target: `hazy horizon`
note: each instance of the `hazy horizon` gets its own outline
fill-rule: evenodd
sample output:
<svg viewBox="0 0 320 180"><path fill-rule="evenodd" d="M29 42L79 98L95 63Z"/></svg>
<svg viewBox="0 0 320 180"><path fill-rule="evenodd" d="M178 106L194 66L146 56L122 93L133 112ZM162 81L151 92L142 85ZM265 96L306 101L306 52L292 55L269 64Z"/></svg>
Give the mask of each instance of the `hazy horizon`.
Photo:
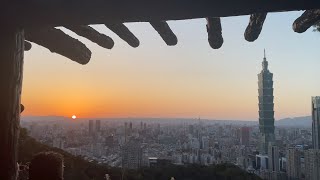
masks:
<svg viewBox="0 0 320 180"><path fill-rule="evenodd" d="M140 47L132 48L106 28L102 26L92 26L113 38L116 46L111 50L103 49L83 38L77 36L68 30L68 33L84 42L92 51L92 57L91 62L84 66L80 65L35 44L31 50L25 53L24 82L23 81L22 102L26 108L22 116L41 116L49 114L60 116L70 117L75 114L78 118L97 117L174 117L200 117L206 119L241 119L254 121L258 119L258 92L257 75L261 70L261 64L263 57L263 49L266 49L270 70L274 75L275 119L309 115L311 111L311 96L320 95L320 85L317 80L318 71L320 63L318 45L320 37L320 32L312 32L312 27L304 34L293 33L292 22L303 12L269 13L258 41L253 43L245 42L243 34L248 22L249 16L222 18L222 24L224 43L221 49L215 50L211 49L207 41L207 34L204 19L168 22L178 38L178 46L168 47L148 23L127 23L128 28L140 39Z"/></svg>
<svg viewBox="0 0 320 180"><path fill-rule="evenodd" d="M91 119L102 119L100 120L107 119L140 119L144 120L149 119L164 119L168 120L171 119L175 119L180 120L178 119L195 120L199 120L199 117L82 117L78 118L78 117L74 120L81 120L86 119L84 120ZM219 121L242 121L259 122L258 119L226 119L208 118L201 118L200 116L200 120ZM27 118L31 118L35 117L40 118L45 117L51 117L64 118L68 119L73 120L72 117L63 116L51 115L43 115L39 116L35 115L29 115L27 116L23 115L22 114L21 119ZM301 118L312 117L309 115L304 115L306 116L287 117L279 119L275 119L275 121L283 120L286 119Z"/></svg>

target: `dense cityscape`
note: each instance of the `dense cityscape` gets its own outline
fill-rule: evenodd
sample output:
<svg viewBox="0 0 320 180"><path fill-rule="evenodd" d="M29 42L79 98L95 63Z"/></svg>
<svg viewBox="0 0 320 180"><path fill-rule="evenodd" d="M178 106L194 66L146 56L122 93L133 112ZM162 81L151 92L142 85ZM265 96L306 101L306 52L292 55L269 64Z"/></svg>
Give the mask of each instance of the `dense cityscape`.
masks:
<svg viewBox="0 0 320 180"><path fill-rule="evenodd" d="M39 141L48 145L62 149L76 156L81 156L86 159L110 166L126 169L137 169L144 166L151 167L163 163L172 163L177 165L194 164L207 165L225 163L232 163L251 173L255 173L263 179L291 179L297 179L316 180L320 179L320 123L320 97L310 97L312 123L311 127L275 126L274 111L273 80L273 75L268 68L268 62L265 56L262 63L262 70L258 77L259 123L253 122L212 121L200 118L190 119L157 119L153 118L147 119L130 118L101 120L97 119L89 119L40 121L24 120L20 124L29 130L30 135Z"/></svg>

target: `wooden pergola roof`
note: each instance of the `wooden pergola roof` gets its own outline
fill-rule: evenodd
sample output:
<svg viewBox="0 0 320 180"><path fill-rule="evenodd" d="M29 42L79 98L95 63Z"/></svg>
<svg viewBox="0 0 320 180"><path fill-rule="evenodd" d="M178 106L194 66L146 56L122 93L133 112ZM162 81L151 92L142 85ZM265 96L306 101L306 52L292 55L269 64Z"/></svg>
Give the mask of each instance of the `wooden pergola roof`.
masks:
<svg viewBox="0 0 320 180"><path fill-rule="evenodd" d="M22 1L14 0L5 3L5 6L2 5L0 14L2 18L14 20L16 22L26 25L38 25L42 26L47 25L60 26L74 24L79 25L98 24L128 22L142 22L176 20L211 17L221 17L245 15L258 13L287 11L304 10L320 8L320 2L313 0L200 0L138 0L134 1L130 0L45 0L26 0ZM12 17L13 13L16 16Z"/></svg>
<svg viewBox="0 0 320 180"><path fill-rule="evenodd" d="M268 12L276 12L300 10L308 10L293 23L293 30L300 33L305 31L320 19L320 10L312 10L320 7L320 1L294 0L205 0L201 1L191 0L163 0L159 1L149 0L140 0L136 1L128 0L49 0L27 0L25 1L15 1L8 3L8 8L0 12L0 17L4 20L17 23L25 28L25 36L26 40L38 44L81 64L87 64L91 57L91 52L82 42L69 36L62 31L54 27L59 26L63 26L79 35L84 37L105 48L110 49L114 46L114 42L109 36L100 33L88 25L91 24L103 24L115 33L132 47L138 47L140 43L138 39L123 23L128 22L149 22L152 26L159 34L167 45L172 46L176 45L178 42L177 36L172 31L166 21L171 20L176 20L200 18L206 18L207 22L208 42L213 49L217 49L221 47L223 43L221 21L220 17L246 15L250 15L249 24L244 32L244 36L247 41L252 42L256 40L259 36ZM31 49L31 44L26 41L26 50ZM18 12L13 17L12 12Z"/></svg>

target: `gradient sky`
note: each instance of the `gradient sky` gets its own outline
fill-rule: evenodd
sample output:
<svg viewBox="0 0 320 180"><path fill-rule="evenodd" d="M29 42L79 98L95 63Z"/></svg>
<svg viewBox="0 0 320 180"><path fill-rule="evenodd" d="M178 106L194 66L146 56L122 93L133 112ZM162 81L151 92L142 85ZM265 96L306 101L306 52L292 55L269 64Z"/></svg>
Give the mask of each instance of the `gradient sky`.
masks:
<svg viewBox="0 0 320 180"><path fill-rule="evenodd" d="M115 47L111 50L104 49L69 31L64 31L85 43L93 52L91 60L87 65L80 65L62 56L51 53L46 49L34 44L31 51L25 53L25 61L22 103L27 107L23 115L55 115L71 117L74 113L79 117L177 117L223 119L257 120L258 116L257 81L257 75L260 71L264 48L266 48L270 71L274 73L274 79L275 113L276 119L287 117L310 115L311 96L320 95L319 71L320 63L319 47L320 39L320 33L312 32L312 28L302 34L293 33L292 23L302 12L292 12L288 13L276 13L268 15L262 32L258 40L253 43L245 42L243 34L248 22L249 16L222 18L222 25L224 41L222 48L215 50L211 49L207 41L206 23L205 19L182 21L170 21L169 23L178 38L178 45L169 48L148 23L131 23L126 25L140 39L140 47L132 48L104 26L92 26L115 40Z"/></svg>

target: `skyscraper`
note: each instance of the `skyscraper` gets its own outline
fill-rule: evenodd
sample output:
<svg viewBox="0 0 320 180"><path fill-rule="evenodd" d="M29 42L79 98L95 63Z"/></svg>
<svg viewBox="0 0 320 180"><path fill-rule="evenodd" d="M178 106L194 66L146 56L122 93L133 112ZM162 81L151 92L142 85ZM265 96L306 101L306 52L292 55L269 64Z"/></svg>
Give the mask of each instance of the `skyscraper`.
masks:
<svg viewBox="0 0 320 180"><path fill-rule="evenodd" d="M240 136L240 141L241 145L243 145L248 146L249 144L250 133L250 129L247 127L241 127Z"/></svg>
<svg viewBox="0 0 320 180"><path fill-rule="evenodd" d="M127 137L128 139L127 135L128 137L128 127L126 126L128 126L127 122L125 122L124 133L125 138L125 142L127 142Z"/></svg>
<svg viewBox="0 0 320 180"><path fill-rule="evenodd" d="M96 120L96 125L95 123L96 127L96 132L99 132L101 129L101 120Z"/></svg>
<svg viewBox="0 0 320 180"><path fill-rule="evenodd" d="M269 157L269 170L273 172L278 172L280 171L279 164L279 148L271 143L269 145L268 155Z"/></svg>
<svg viewBox="0 0 320 180"><path fill-rule="evenodd" d="M312 136L313 148L316 149L320 149L320 96L316 97L312 97Z"/></svg>
<svg viewBox="0 0 320 180"><path fill-rule="evenodd" d="M319 180L320 178L320 150L318 149L309 149L304 152L305 170L305 179L308 180Z"/></svg>
<svg viewBox="0 0 320 180"><path fill-rule="evenodd" d="M301 175L301 151L295 148L289 148L287 151L287 175L289 180L299 180Z"/></svg>
<svg viewBox="0 0 320 180"><path fill-rule="evenodd" d="M260 153L263 154L267 154L268 152L268 146L270 142L274 142L275 140L274 129L275 129L274 124L274 107L273 98L274 100L273 93L273 75L268 69L268 63L266 59L265 52L264 53L264 58L262 64L262 68L263 68L260 74L258 74L258 82L259 90L258 88L259 100L259 126L261 139L260 140Z"/></svg>
<svg viewBox="0 0 320 180"><path fill-rule="evenodd" d="M317 97L312 97L312 137L313 149L306 150L304 154L305 160L305 176L307 180L316 180L320 179L320 98L319 96Z"/></svg>
<svg viewBox="0 0 320 180"><path fill-rule="evenodd" d="M89 120L89 133L91 136L94 132L94 128L93 130L94 126L94 121L93 120Z"/></svg>
<svg viewBox="0 0 320 180"><path fill-rule="evenodd" d="M133 128L132 122L129 123L128 135L131 135L132 134Z"/></svg>
<svg viewBox="0 0 320 180"><path fill-rule="evenodd" d="M121 151L122 151L121 155L122 161L122 168L135 169L137 169L141 167L142 163L142 148L140 143L138 142L133 141L129 141L121 147Z"/></svg>

